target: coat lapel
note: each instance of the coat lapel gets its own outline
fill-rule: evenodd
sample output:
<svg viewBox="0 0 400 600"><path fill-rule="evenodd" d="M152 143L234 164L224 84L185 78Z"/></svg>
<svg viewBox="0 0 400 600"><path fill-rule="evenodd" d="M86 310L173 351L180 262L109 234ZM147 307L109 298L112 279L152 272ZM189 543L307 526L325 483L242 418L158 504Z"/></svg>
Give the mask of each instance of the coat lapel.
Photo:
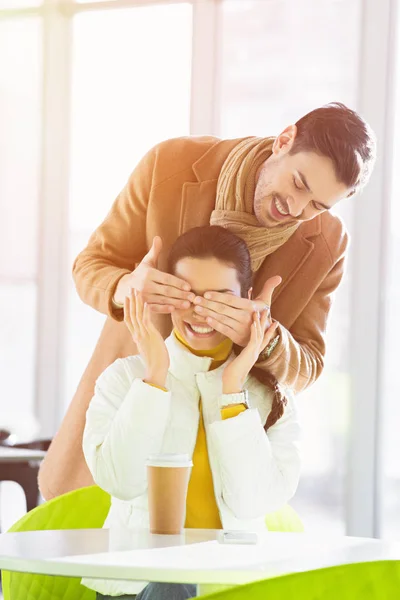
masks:
<svg viewBox="0 0 400 600"><path fill-rule="evenodd" d="M202 226L209 224L211 214L215 207L215 200L217 180L211 180L202 182L188 182L184 184L182 196L182 208L179 229L179 235L193 227Z"/></svg>
<svg viewBox="0 0 400 600"><path fill-rule="evenodd" d="M314 243L312 239L321 232L321 227L320 216L302 224L291 238L280 248L266 258L257 273L255 279L253 297L256 297L260 293L264 283L269 278L279 274L282 278L282 282L274 292L273 297L273 302L277 299L308 258L314 249Z"/></svg>

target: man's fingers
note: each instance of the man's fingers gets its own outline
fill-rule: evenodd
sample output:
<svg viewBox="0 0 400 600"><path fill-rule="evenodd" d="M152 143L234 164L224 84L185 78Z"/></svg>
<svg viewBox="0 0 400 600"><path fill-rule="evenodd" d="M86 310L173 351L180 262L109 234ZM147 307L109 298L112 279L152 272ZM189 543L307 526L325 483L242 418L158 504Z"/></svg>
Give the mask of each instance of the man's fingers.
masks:
<svg viewBox="0 0 400 600"><path fill-rule="evenodd" d="M158 258L162 248L162 241L159 236L155 236L153 239L152 245L149 251L144 257L141 262L146 264L152 267L157 268Z"/></svg>
<svg viewBox="0 0 400 600"><path fill-rule="evenodd" d="M207 318L207 323L213 328L217 331L229 338L235 343L236 333L235 329L226 324L219 322L215 319L210 317Z"/></svg>
<svg viewBox="0 0 400 600"><path fill-rule="evenodd" d="M279 276L275 276L268 279L265 283L260 294L257 296L256 300L260 300L265 303L271 306L273 293L275 288L282 282L282 278Z"/></svg>
<svg viewBox="0 0 400 600"><path fill-rule="evenodd" d="M232 329L237 328L238 324L243 325L244 323L243 321L235 319L226 314L224 314L208 309L204 308L198 313L202 316L207 318L207 322L210 317L215 322L229 326ZM250 321L247 321L247 327L250 323ZM250 315L246 315L247 317ZM197 314L197 309L196 312Z"/></svg>
<svg viewBox="0 0 400 600"><path fill-rule="evenodd" d="M149 307L152 313L165 314L170 314L170 313L174 312L175 308L174 306L161 304L150 304Z"/></svg>
<svg viewBox="0 0 400 600"><path fill-rule="evenodd" d="M248 311L254 310L253 305L253 301L246 298L244 298L230 294L218 292L205 292L204 297L198 296L196 298L196 304L198 303L202 306L207 306L209 301L212 301L219 304L234 308Z"/></svg>
<svg viewBox="0 0 400 600"><path fill-rule="evenodd" d="M169 293L175 295L178 290L182 290L190 293L190 285L185 281L171 274L162 271L156 270L153 277L154 282L162 284L166 286L170 286L174 290L169 290ZM192 295L194 299L194 294L192 294ZM182 296L176 296L179 297L184 297Z"/></svg>
<svg viewBox="0 0 400 600"><path fill-rule="evenodd" d="M195 293L181 289L176 287L176 286L154 281L153 286L152 292L168 297L177 299L186 300L193 302L195 298Z"/></svg>
<svg viewBox="0 0 400 600"><path fill-rule="evenodd" d="M209 314L209 311L225 316L242 323L245 321L250 322L249 317L250 317L249 310L253 311L253 305L251 301L247 300L247 310L239 309L239 308L230 306L222 303L210 300L205 300L203 299L200 305L196 303L195 312L202 315Z"/></svg>
<svg viewBox="0 0 400 600"><path fill-rule="evenodd" d="M186 300L181 300L162 295L156 294L145 294L144 298L147 303L152 305L156 304L163 305L169 305L179 309L186 309L190 307L190 302Z"/></svg>

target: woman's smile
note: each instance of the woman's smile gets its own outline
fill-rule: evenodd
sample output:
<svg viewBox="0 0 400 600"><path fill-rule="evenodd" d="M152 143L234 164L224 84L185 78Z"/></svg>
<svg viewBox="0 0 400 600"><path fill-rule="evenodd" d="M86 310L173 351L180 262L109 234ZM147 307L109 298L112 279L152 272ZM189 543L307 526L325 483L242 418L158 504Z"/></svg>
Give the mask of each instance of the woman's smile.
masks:
<svg viewBox="0 0 400 600"><path fill-rule="evenodd" d="M195 258L187 257L179 260L174 267L174 274L185 281L189 283L192 292L199 296L203 296L206 291L225 291L239 297L241 296L241 288L236 269L230 265L213 257ZM188 309L176 309L171 315L174 328L179 333L192 349L199 351L212 350L225 340L227 336L214 329L207 321L207 315L199 315L196 311L196 305L192 302Z"/></svg>
<svg viewBox="0 0 400 600"><path fill-rule="evenodd" d="M191 323L184 321L185 328L188 335L198 339L199 338L210 338L217 332L206 323Z"/></svg>

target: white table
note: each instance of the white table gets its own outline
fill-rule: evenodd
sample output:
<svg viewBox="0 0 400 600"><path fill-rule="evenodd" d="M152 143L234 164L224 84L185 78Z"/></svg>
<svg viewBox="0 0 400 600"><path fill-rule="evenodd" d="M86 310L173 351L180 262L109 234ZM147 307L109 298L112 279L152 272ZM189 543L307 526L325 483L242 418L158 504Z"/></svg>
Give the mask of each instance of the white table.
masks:
<svg viewBox="0 0 400 600"><path fill-rule="evenodd" d="M16 448L4 446L0 446L0 463L25 462L38 462L42 461L46 454L46 451L28 449L22 448Z"/></svg>
<svg viewBox="0 0 400 600"><path fill-rule="evenodd" d="M216 541L216 530L186 530L182 536L166 536L152 535L145 531L126 531L93 529L10 533L0 535L0 569L53 575L185 583L194 583L223 587L242 584L286 573L303 571L349 563L382 560L400 560L400 544L363 538L315 536L297 533L264 533L258 545L222 545ZM200 593L206 593L203 587Z"/></svg>

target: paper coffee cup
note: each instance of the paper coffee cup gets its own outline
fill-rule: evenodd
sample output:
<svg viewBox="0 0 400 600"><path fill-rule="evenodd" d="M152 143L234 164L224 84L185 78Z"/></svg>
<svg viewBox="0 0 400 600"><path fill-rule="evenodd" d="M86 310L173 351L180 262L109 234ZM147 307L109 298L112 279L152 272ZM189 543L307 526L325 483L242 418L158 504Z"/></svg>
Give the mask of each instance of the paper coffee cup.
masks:
<svg viewBox="0 0 400 600"><path fill-rule="evenodd" d="M148 502L151 533L164 534L179 534L183 531L186 513L186 501L188 485L190 477L192 462L187 454L162 454L150 456L147 461L148 491Z"/></svg>

